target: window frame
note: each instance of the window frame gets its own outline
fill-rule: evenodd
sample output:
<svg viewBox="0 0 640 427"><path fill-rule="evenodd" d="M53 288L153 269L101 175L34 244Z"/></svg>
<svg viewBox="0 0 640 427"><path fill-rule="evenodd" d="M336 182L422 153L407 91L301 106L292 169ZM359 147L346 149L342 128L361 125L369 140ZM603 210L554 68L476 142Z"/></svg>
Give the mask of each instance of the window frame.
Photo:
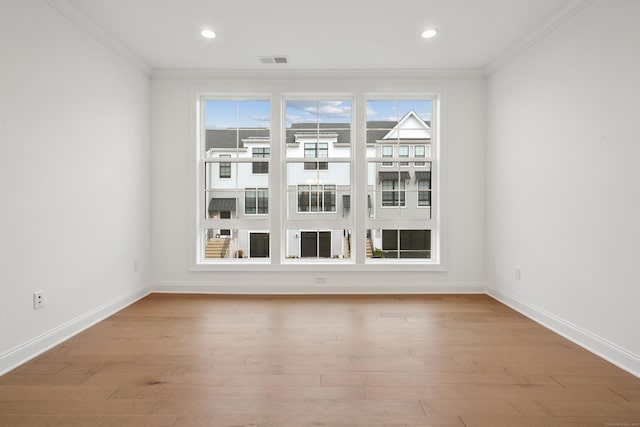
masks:
<svg viewBox="0 0 640 427"><path fill-rule="evenodd" d="M417 199L416 203L418 208L421 209L427 208L431 208L431 184L429 180L418 180L416 184L417 188ZM426 198L427 204L421 204L421 195L425 195L426 193ZM427 183L428 185L427 189L421 189L420 186L421 183Z"/></svg>
<svg viewBox="0 0 640 427"><path fill-rule="evenodd" d="M312 142L305 142L303 148L304 158L328 158L328 151L329 153L328 143ZM328 162L321 162L304 162L303 170L328 170ZM308 151L313 151L314 156L307 156ZM311 145L315 146L312 148L306 148ZM321 153L324 152L324 155Z"/></svg>
<svg viewBox="0 0 640 427"><path fill-rule="evenodd" d="M218 178L221 179L226 179L231 180L232 178L232 169L231 162L224 162L220 161L218 164L219 173L218 174ZM217 157L220 158L230 158L233 157L229 154L221 154ZM228 168L228 176L223 176L222 172L224 167L226 171Z"/></svg>
<svg viewBox="0 0 640 427"><path fill-rule="evenodd" d="M269 189L262 187L247 187L243 189L244 193L244 215L269 215ZM250 192L255 192L255 212L251 213L247 211L247 194ZM261 205L260 200L266 200L266 207ZM266 210L266 212L260 212L261 208ZM266 198L263 196L266 192Z"/></svg>
<svg viewBox="0 0 640 427"><path fill-rule="evenodd" d="M410 156L410 147L411 146L402 144L398 146L398 157L402 159L408 159ZM411 164L410 163L409 161L402 161L398 163L400 167L407 167Z"/></svg>
<svg viewBox="0 0 640 427"><path fill-rule="evenodd" d="M414 146L414 158L417 159L426 159L426 145L422 144L418 144ZM426 166L426 161L414 161L414 167L422 167ZM423 153L419 156L417 152L418 148L422 148Z"/></svg>
<svg viewBox="0 0 640 427"><path fill-rule="evenodd" d="M362 246L357 257L352 255L352 262L329 264L338 271L350 270L357 271L381 270L386 271L406 270L415 271L446 271L446 245L445 208L440 200L446 188L438 171L445 166L444 151L440 146L444 124L440 119L440 112L446 97L440 91L424 92L412 92L376 93L359 90L341 94L352 100L352 106L355 111L351 131L351 213L358 216L349 232L355 236L359 232L364 233L368 226L363 224L367 216L366 194L374 194L354 186L366 184L367 180L366 174L368 158L364 155L364 148L358 147L357 140L363 141L366 134L365 101L369 99L424 99L432 101L433 115L432 124L436 124L426 159L434 162L432 166L432 209L436 212L432 216L432 249L436 255L426 262L375 265L363 259ZM245 99L250 100L263 99L271 102L271 142L272 154L269 171L269 193L270 253L271 257L268 265L243 264L241 268L259 271L305 271L305 263L292 264L286 263L284 237L274 235L288 230L281 221L286 212L286 199L283 194L274 198L274 193L283 192L285 172L285 145L273 150L274 145L284 144L284 102L293 96L301 99L336 98L328 92L306 94L302 92L288 93L273 85L260 83L257 87L266 86L268 91L263 93L242 93L212 92L204 88L195 88L191 90L194 109L194 140L198 141L195 153L196 165L201 165L204 139L200 104L207 99ZM214 268L236 272L238 265L216 264L201 259L197 248L193 271L210 271ZM201 193L202 183L200 166L194 174L197 179L195 217L201 222L200 212L205 210ZM197 243L202 238L201 226L197 225L195 234ZM340 210L341 190L336 193L336 210Z"/></svg>
<svg viewBox="0 0 640 427"><path fill-rule="evenodd" d="M394 179L390 180L383 180L380 182L381 204L381 208L405 208L407 204L406 201L406 182L401 179ZM385 194L390 194L392 195L391 199L394 204L385 204ZM391 183L391 189L384 189L385 183Z"/></svg>
<svg viewBox="0 0 640 427"><path fill-rule="evenodd" d="M393 145L386 144L381 146L381 157L384 158L393 158L395 150ZM395 163L386 161L381 163L382 168L383 167L393 167ZM385 153L385 151L389 151L386 149L390 149L390 153Z"/></svg>
<svg viewBox="0 0 640 427"><path fill-rule="evenodd" d="M256 161L252 162L252 174L269 174L269 160L265 161ZM270 147L252 147L252 158L263 158L270 159ZM266 171L260 170L256 171L256 166L258 166L258 169L262 168L266 166Z"/></svg>

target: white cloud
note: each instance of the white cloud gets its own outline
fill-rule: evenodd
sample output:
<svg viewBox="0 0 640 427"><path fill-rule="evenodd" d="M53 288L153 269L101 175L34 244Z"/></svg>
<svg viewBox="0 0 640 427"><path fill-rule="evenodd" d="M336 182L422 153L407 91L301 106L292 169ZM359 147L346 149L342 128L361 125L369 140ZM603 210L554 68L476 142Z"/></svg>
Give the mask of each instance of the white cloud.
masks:
<svg viewBox="0 0 640 427"><path fill-rule="evenodd" d="M351 118L351 105L346 101L293 101L287 103L288 108L291 108L306 113L307 117L312 118L314 122L317 116L319 121L327 121L327 119L340 117L341 118ZM288 119L297 121L294 115L288 114ZM301 119L304 117L297 116Z"/></svg>

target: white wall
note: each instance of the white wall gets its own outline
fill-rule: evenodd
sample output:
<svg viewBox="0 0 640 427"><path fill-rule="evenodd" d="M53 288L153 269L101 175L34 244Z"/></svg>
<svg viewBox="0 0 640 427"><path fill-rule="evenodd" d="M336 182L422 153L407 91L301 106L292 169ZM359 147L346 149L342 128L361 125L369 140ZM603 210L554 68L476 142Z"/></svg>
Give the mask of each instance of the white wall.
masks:
<svg viewBox="0 0 640 427"><path fill-rule="evenodd" d="M525 310L603 355L640 374L640 351L639 314L640 289L637 266L640 253L640 128L640 2L633 0L597 0L514 61L490 77L488 82L487 199L488 278L497 296ZM515 280L514 269L521 266L521 280Z"/></svg>
<svg viewBox="0 0 640 427"><path fill-rule="evenodd" d="M43 1L3 0L0 4L0 205L0 373L73 331L76 324L94 321L96 316L140 295L149 279L150 156L149 149L149 79L75 26ZM38 310L32 309L32 292L45 290L46 306ZM136 259L140 264L140 271L133 272Z"/></svg>
<svg viewBox="0 0 640 427"><path fill-rule="evenodd" d="M348 289L415 291L444 290L484 290L484 187L485 81L481 78L440 80L411 78L399 79L362 79L334 77L326 80L298 78L278 80L272 76L264 79L245 79L191 80L174 76L153 79L152 84L152 179L154 183L152 201L152 233L153 289L169 291L246 290L268 292L275 290L333 292ZM235 271L223 267L216 271L192 271L195 261L195 166L193 105L191 92L196 90L216 92L265 93L316 93L320 92L339 93L359 92L392 93L443 92L443 147L446 151L447 222L447 272L390 271L373 273L369 271L336 272L324 267L282 268L278 271L252 271L245 265Z"/></svg>

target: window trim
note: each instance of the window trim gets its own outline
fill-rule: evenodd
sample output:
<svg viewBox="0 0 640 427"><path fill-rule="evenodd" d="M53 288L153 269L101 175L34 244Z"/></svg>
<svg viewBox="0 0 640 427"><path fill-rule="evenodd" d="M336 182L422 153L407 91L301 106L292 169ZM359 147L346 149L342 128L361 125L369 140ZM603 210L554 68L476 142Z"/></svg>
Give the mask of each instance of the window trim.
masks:
<svg viewBox="0 0 640 427"><path fill-rule="evenodd" d="M332 270L339 271L447 271L447 245L446 186L445 178L439 174L440 168L446 168L446 146L441 140L446 131L446 122L440 120L441 111L448 101L446 91L438 87L425 91L425 86L416 81L401 82L398 87L415 88L411 91L388 93L368 92L361 87L370 85L366 82L356 84L360 89L348 93L341 92L338 96L352 99L352 105L357 112L352 123L352 141L351 210L355 212L359 204L362 215L358 220L361 224L353 223L352 235L366 230L369 226L365 223L367 216L366 199L358 200L371 191L355 190L355 183L366 184L367 159L364 146L360 147L354 141L362 140L365 135L366 112L364 106L365 100L393 100L426 99L433 101L432 132L432 142L425 161L434 160L432 167L432 213L431 229L436 231L433 240L433 249L437 254L430 263L413 263L406 261L400 264L377 264L374 260L362 258L363 254L359 253L357 257L352 254L353 263L318 264L322 271ZM284 127L284 100L296 97L302 99L337 98L329 92L297 92L293 94L281 91L281 85L266 81L259 81L255 87L266 92L228 92L224 85L213 82L190 88L192 126L189 134L197 143L191 145L194 160L193 176L196 183L194 197L198 202L192 204L195 221L194 248L196 255L192 271L238 271L239 264L214 264L201 260L199 249L204 225L200 213L204 202L201 191L204 177L201 166L204 150L204 137L202 107L205 100L260 100L271 101L271 132L272 164L269 189L271 234L271 264L242 264L241 270L266 271L309 271L308 264L289 264L284 257L285 245L284 236L277 236L272 230L285 230L280 218L286 214L286 199L278 187L285 177L284 151L289 144L274 148L283 139L283 131L279 127ZM327 81L320 86L327 87L332 85L332 81ZM352 85L353 81L345 80L344 85ZM305 88L304 81L299 87ZM306 84L311 88L316 85Z"/></svg>

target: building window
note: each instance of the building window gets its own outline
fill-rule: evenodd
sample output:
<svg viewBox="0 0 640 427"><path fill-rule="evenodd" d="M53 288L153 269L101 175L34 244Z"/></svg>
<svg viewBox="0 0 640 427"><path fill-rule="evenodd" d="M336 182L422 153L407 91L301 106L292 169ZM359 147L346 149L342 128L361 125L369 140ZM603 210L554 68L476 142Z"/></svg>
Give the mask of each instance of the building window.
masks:
<svg viewBox="0 0 640 427"><path fill-rule="evenodd" d="M385 158L389 158L393 157L393 147L391 146L382 146L382 157ZM382 162L382 166L393 166L393 162Z"/></svg>
<svg viewBox="0 0 640 427"><path fill-rule="evenodd" d="M268 174L269 170L269 162L252 162L252 173L257 174ZM269 158L270 154L270 148L266 147L266 148L253 147L252 150L252 158Z"/></svg>
<svg viewBox="0 0 640 427"><path fill-rule="evenodd" d="M270 241L268 232L249 232L249 258L269 258L269 241Z"/></svg>
<svg viewBox="0 0 640 427"><path fill-rule="evenodd" d="M245 188L245 214L268 214L268 188Z"/></svg>
<svg viewBox="0 0 640 427"><path fill-rule="evenodd" d="M423 145L416 145L414 149L414 157L417 158L425 158L426 156L426 152L425 148L427 148ZM427 164L424 162L414 162L414 166L424 166Z"/></svg>
<svg viewBox="0 0 640 427"><path fill-rule="evenodd" d="M428 206L432 205L431 204L431 197L430 180L420 180L417 182L418 186L418 207Z"/></svg>
<svg viewBox="0 0 640 427"><path fill-rule="evenodd" d="M402 180L383 180L381 184L382 190L382 206L386 207L393 206L405 206L405 182Z"/></svg>
<svg viewBox="0 0 640 427"><path fill-rule="evenodd" d="M328 158L328 143L304 143L304 158ZM328 170L328 162L304 162L304 170Z"/></svg>
<svg viewBox="0 0 640 427"><path fill-rule="evenodd" d="M227 162L220 162L219 165L219 178L231 178L231 163ZM222 154L218 157L223 158L228 158L232 156L230 155Z"/></svg>
<svg viewBox="0 0 640 427"><path fill-rule="evenodd" d="M298 185L298 212L336 212L336 185Z"/></svg>
<svg viewBox="0 0 640 427"><path fill-rule="evenodd" d="M402 230L388 229L382 231L382 251L385 258L431 258L431 234L430 230Z"/></svg>
<svg viewBox="0 0 640 427"><path fill-rule="evenodd" d="M399 157L402 158L408 158L409 156L409 146L403 145L405 146L399 146ZM409 162L399 162L400 166L409 166Z"/></svg>

